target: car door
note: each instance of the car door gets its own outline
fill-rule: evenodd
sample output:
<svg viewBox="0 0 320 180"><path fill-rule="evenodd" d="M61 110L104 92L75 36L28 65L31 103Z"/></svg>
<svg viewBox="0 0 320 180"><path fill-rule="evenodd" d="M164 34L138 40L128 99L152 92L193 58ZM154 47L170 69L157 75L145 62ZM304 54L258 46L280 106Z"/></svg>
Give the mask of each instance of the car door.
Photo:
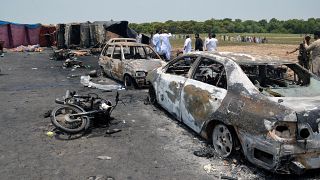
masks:
<svg viewBox="0 0 320 180"><path fill-rule="evenodd" d="M161 74L157 88L158 92L157 91L158 97L158 103L170 113L174 116L179 120L181 119L180 108L180 96L181 90L190 73L188 72L191 68L193 63L197 58L196 56L184 56L172 61L171 63L166 66L165 71L165 72Z"/></svg>
<svg viewBox="0 0 320 180"><path fill-rule="evenodd" d="M111 57L113 53L114 47L115 46L106 45L102 51L102 52L99 59L99 64L101 68L102 66L103 71L105 72L107 76L111 76L111 71L112 67L111 66L111 62L112 58Z"/></svg>
<svg viewBox="0 0 320 180"><path fill-rule="evenodd" d="M180 108L182 121L191 128L195 131L199 133L205 121L209 120L212 114L217 111L221 104L227 93L227 85L226 74L224 66L220 63L211 58L201 57L201 58L191 74L191 78L186 81L181 92L181 99Z"/></svg>
<svg viewBox="0 0 320 180"><path fill-rule="evenodd" d="M111 66L111 71L112 77L118 80L122 81L123 79L123 63L122 65L123 56L122 49L120 45L115 45L114 48L113 55L112 53Z"/></svg>

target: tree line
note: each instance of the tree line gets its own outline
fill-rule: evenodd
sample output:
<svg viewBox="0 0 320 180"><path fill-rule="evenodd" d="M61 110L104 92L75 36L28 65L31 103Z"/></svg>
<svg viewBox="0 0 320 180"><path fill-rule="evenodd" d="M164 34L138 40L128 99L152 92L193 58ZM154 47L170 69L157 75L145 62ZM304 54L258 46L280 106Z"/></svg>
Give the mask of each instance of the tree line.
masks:
<svg viewBox="0 0 320 180"><path fill-rule="evenodd" d="M218 33L282 33L305 34L309 34L320 30L320 18L310 18L307 20L296 19L284 20L278 20L275 18L273 18L268 21L264 19L257 21L251 20L247 20L243 21L240 19L234 19L227 18L223 19L213 19L207 20L203 22L199 22L191 20L189 21L175 21L169 20L165 22L137 23L130 23L129 26L133 29L138 32L145 33L154 33L158 29L165 29L172 33L177 34L205 33L211 32Z"/></svg>

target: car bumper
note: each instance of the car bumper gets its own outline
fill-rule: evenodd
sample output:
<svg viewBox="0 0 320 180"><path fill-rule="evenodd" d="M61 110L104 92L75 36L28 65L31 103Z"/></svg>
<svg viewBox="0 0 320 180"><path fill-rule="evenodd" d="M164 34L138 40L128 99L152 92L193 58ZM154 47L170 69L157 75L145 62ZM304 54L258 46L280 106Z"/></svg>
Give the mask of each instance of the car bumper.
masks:
<svg viewBox="0 0 320 180"><path fill-rule="evenodd" d="M151 84L147 81L146 82L146 77L135 77L136 85L137 83L138 87L147 87Z"/></svg>
<svg viewBox="0 0 320 180"><path fill-rule="evenodd" d="M306 141L305 140L301 141L299 140L290 144L286 143L282 143L261 135L253 135L243 132L238 131L239 139L242 145L244 153L247 159L251 162L265 169L275 172L283 174L288 174L292 173L297 174L301 174L308 170L316 169L320 169L320 135L317 134L313 136L313 138Z"/></svg>

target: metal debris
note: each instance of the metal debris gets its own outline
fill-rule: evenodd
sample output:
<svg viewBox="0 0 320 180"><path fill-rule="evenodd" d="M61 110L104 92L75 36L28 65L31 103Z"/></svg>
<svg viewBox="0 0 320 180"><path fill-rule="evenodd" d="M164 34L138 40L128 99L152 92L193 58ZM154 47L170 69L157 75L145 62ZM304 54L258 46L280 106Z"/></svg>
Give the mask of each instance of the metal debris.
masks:
<svg viewBox="0 0 320 180"><path fill-rule="evenodd" d="M87 87L100 89L103 90L108 91L115 90L119 90L123 89L121 85L117 84L106 85L100 84L99 84L92 82L90 76L81 76L80 79L81 84L82 84Z"/></svg>

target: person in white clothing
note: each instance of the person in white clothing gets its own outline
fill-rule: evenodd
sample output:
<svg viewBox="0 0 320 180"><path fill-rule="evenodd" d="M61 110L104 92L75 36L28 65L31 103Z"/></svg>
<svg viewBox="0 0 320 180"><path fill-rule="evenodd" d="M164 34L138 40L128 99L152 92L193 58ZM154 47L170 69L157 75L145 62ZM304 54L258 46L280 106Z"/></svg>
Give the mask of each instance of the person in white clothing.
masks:
<svg viewBox="0 0 320 180"><path fill-rule="evenodd" d="M139 43L141 43L142 39L142 34L138 32L137 36L136 37L136 41Z"/></svg>
<svg viewBox="0 0 320 180"><path fill-rule="evenodd" d="M153 36L152 41L152 45L153 43L154 48L158 54L161 53L161 43L159 31L160 30L156 30L156 32Z"/></svg>
<svg viewBox="0 0 320 180"><path fill-rule="evenodd" d="M183 54L185 54L191 52L192 48L192 44L191 46L192 42L192 41L189 35L188 36L187 34L186 39L184 43L184 47Z"/></svg>
<svg viewBox="0 0 320 180"><path fill-rule="evenodd" d="M171 33L167 33L166 29L164 32L160 34L161 44L161 54L164 55L165 55L166 60L170 60L171 54L171 46L169 38L171 37Z"/></svg>
<svg viewBox="0 0 320 180"><path fill-rule="evenodd" d="M217 36L214 34L209 33L209 38L207 38L205 43L206 47L206 50L209 51L217 51L217 45L218 41L215 37Z"/></svg>

